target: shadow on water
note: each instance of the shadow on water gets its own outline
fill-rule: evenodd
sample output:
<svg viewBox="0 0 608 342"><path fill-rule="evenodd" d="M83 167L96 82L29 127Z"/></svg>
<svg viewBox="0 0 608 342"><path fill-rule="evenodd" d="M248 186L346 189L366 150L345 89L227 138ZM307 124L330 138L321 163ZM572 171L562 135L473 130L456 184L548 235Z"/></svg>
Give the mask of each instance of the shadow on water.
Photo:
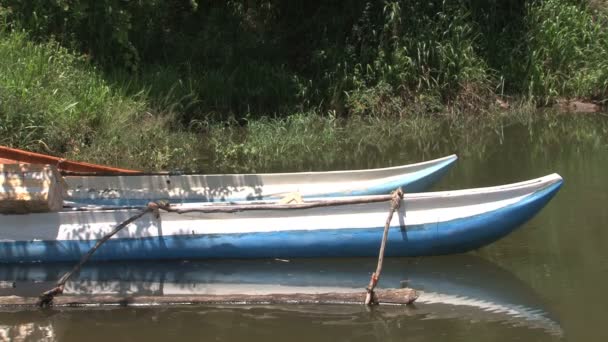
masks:
<svg viewBox="0 0 608 342"><path fill-rule="evenodd" d="M422 258L392 258L385 260L380 286L387 288L409 286L422 291L415 306L405 307L383 306L370 310L358 305L341 306L325 305L264 306L254 305L163 308L154 310L127 308L87 311L87 316L101 324L108 324L119 316L124 316L125 322L137 324L139 315L152 315L158 320L173 320L175 315L182 317L192 315L221 324L221 317L233 317L253 325L257 321L305 319L322 320L324 325L356 328L377 322L425 326L429 320L442 324L452 321L459 321L465 324L476 322L523 328L533 333L559 338L562 334L561 327L537 294L528 286L510 273L494 264L474 255L461 255L446 257ZM362 289L367 283L371 270L375 269L376 260L369 258L356 259L292 260L235 260L215 262L197 261L128 263L101 263L86 265L77 277L66 284L66 294L119 294L127 296L150 295L163 296L199 294L304 292L328 292L343 289ZM51 287L61 274L71 268L69 264L48 265L0 265L0 279L5 284L15 283L15 287L0 288L0 295L34 296ZM74 319L82 309L60 309L42 312L9 313L0 312L0 317L5 333L29 324L44 333L61 335L55 322ZM94 318L107 315L111 310L113 318ZM276 334L290 334L278 328ZM68 321L59 325L66 329Z"/></svg>

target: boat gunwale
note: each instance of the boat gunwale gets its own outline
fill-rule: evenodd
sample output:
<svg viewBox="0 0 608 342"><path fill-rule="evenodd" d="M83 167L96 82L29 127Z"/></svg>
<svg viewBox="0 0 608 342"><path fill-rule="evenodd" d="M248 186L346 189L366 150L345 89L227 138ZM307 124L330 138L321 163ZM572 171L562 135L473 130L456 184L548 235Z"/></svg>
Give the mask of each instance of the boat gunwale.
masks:
<svg viewBox="0 0 608 342"><path fill-rule="evenodd" d="M110 173L106 174L101 173L81 174L73 174L67 173L66 178L68 181L72 178L83 178L88 177L95 178L110 177L108 178L123 177L132 178L146 176L184 176L207 177L249 177L253 176L257 177L306 176L329 175L341 175L373 173L380 172L405 170L411 168L415 169L423 167L427 165L432 165L447 161L455 162L458 158L457 154L452 154L447 156L435 159L409 164L386 167L366 169L346 170L312 171L295 172L261 173L224 173L206 174L198 172L189 173L176 171L160 172L125 173L125 174ZM393 177L393 176L382 177L384 178Z"/></svg>

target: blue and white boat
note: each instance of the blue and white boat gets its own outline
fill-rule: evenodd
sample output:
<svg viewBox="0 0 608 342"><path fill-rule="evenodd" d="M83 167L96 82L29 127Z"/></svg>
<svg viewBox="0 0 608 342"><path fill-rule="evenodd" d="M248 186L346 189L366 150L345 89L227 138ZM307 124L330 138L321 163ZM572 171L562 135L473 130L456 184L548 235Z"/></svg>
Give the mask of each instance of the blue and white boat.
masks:
<svg viewBox="0 0 608 342"><path fill-rule="evenodd" d="M66 200L82 204L121 206L144 205L151 201L165 199L175 203L243 201L260 200L271 200L281 198L287 193L298 192L305 198L378 195L387 193L401 186L408 192L420 192L426 190L443 176L457 160L456 154L438 159L401 166L375 169L319 172L300 172L296 173L189 175L176 174L116 175L69 176L65 177L68 187Z"/></svg>
<svg viewBox="0 0 608 342"><path fill-rule="evenodd" d="M201 212L147 214L127 226L104 244L92 257L97 260L188 259L205 258L273 258L377 256L389 205L387 201L308 208L298 208L297 204L285 209L270 209L246 211L205 213ZM562 184L562 178L555 173L541 178L508 185L474 189L413 194L406 194L398 211L393 218L388 237L386 256L417 256L460 253L484 246L503 237L534 216L556 193ZM44 262L77 261L100 239L121 222L138 213L138 209L78 209L70 211L0 216L0 262ZM195 206L210 211L217 207L239 209L231 204L181 204L174 207L185 209Z"/></svg>

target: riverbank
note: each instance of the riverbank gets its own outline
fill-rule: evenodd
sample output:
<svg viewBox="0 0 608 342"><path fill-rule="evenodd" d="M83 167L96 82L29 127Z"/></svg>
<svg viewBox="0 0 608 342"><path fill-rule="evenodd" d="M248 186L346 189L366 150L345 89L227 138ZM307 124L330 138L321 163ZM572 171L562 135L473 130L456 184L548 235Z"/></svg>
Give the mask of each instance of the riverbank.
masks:
<svg viewBox="0 0 608 342"><path fill-rule="evenodd" d="M607 45L606 15L601 5L574 4L563 0L551 0L523 8L519 22L527 28L520 43L528 47L509 58L499 70L501 51L488 52L494 28L485 30L473 24L492 11L485 7L465 9L466 4L426 9L423 5L403 8L396 2L389 8L366 7L355 0L357 13L343 13L359 20L347 27L353 35L365 25L382 28L384 34L398 34L394 45L386 45L382 37L356 37L371 44L368 58L357 48L352 56L341 56L332 46L343 46L346 50L355 45L348 34L333 41L311 43L301 54L325 53L325 63L312 58L299 68L286 62L292 57L278 53L290 46L288 39L275 46L278 60L263 61L269 56L260 53L272 47L262 38L284 38L285 27L268 26L269 31L257 32L254 27L235 26L233 34L248 32L250 38L229 43L237 50L249 46L251 54L244 62L236 59L214 67L205 58L196 67L193 60L180 60L176 54L162 63L159 59L142 60L130 72L119 59L110 64L102 55L81 52L88 48L78 34L90 31L89 26L66 27L55 36L48 21L35 27L25 21L20 2L0 1L0 144L73 159L137 169L213 172L254 172L320 169L330 167L350 168L364 160L375 166L377 155L395 150L394 164L456 152L460 154L475 153L502 142L504 128L518 125L528 127L531 139L571 138L602 145L606 135L605 125L593 123L595 119L539 109L553 106L563 98L583 99L593 106L607 102ZM244 20L262 12L233 9L225 13L188 11L183 12L191 21L201 16L211 19L227 15L232 20ZM71 6L60 11L51 4L40 3L36 10L78 21ZM429 35L416 40L407 30L416 23L429 28ZM410 22L403 15L408 9L431 15L419 23ZM216 21L200 30L230 30ZM131 60L147 50L134 42ZM147 31L128 30L126 38L133 40ZM125 10L134 23L139 5ZM209 52L201 41L191 52ZM568 14L566 21L540 20ZM455 14L453 25L445 19L447 14ZM417 45L422 59L412 59ZM228 50L217 50L218 61ZM437 44L427 48L422 38ZM514 8L502 14L515 17ZM187 36L197 31L193 29L179 33ZM405 150L417 151L418 155L405 154ZM108 51L115 51L116 45L107 45ZM562 106L569 111L572 101ZM66 38L71 31L75 41Z"/></svg>

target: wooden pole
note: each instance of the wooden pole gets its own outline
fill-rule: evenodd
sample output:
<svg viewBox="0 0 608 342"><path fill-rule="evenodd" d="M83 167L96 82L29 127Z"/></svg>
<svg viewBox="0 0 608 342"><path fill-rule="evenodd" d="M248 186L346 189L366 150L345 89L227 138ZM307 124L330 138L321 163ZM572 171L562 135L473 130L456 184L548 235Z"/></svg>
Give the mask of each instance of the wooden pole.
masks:
<svg viewBox="0 0 608 342"><path fill-rule="evenodd" d="M366 305L378 304L378 298L374 290L379 280L382 269L383 261L388 234L391 221L394 213L399 207L404 194L401 188L398 188L391 196L391 207L387 219L385 223L381 245L379 253L378 262L376 271L372 275L369 284L367 288L367 292L365 300Z"/></svg>
<svg viewBox="0 0 608 342"><path fill-rule="evenodd" d="M140 171L118 168L82 162L71 161L61 158L33 152L2 146L0 146L0 158L6 159L18 162L34 164L44 164L55 165L58 169L62 170L80 172L102 172L108 174L114 174L118 173L123 174L138 174L142 172Z"/></svg>

